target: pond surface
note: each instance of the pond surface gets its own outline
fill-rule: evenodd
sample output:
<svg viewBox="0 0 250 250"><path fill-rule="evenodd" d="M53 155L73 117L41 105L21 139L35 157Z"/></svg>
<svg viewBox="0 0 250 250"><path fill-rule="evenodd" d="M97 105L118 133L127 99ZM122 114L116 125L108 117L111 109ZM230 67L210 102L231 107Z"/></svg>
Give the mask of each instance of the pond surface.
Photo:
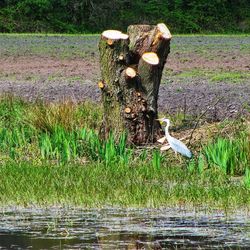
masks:
<svg viewBox="0 0 250 250"><path fill-rule="evenodd" d="M2 208L0 212L0 249L216 249L250 249L250 216L246 213L227 215L219 211L211 213L193 211L182 209L123 209L115 208L95 209L53 208L46 209L22 208Z"/></svg>

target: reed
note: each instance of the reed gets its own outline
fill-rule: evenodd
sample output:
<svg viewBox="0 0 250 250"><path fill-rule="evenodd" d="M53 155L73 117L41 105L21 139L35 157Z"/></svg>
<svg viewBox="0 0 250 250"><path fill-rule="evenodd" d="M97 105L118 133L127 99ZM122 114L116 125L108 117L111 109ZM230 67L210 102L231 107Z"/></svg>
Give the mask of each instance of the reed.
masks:
<svg viewBox="0 0 250 250"><path fill-rule="evenodd" d="M244 183L247 188L250 189L250 168L246 168L244 179Z"/></svg>
<svg viewBox="0 0 250 250"><path fill-rule="evenodd" d="M207 145L203 147L203 152L209 167L217 166L225 173L232 175L242 175L246 169L249 165L250 159L250 150L249 146L248 136L246 132L241 132L234 138L229 139L225 138L217 138L214 142Z"/></svg>

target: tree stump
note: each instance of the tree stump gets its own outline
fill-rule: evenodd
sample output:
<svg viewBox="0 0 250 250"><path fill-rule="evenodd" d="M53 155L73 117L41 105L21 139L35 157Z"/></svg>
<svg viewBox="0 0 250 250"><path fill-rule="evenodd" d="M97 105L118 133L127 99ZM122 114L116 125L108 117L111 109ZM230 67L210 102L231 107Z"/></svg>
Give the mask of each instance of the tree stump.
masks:
<svg viewBox="0 0 250 250"><path fill-rule="evenodd" d="M157 105L159 87L164 66L168 55L170 51L170 45L171 35L165 24L162 23L157 25L133 25L129 26L126 34L116 30L107 30L102 33L99 44L101 73L102 79L98 84L102 92L102 99L104 110L102 126L100 132L103 138L107 138L111 130L116 135L120 135L125 129L128 134L128 143L137 145L141 145L154 142L164 134L159 123L156 119L158 118Z"/></svg>

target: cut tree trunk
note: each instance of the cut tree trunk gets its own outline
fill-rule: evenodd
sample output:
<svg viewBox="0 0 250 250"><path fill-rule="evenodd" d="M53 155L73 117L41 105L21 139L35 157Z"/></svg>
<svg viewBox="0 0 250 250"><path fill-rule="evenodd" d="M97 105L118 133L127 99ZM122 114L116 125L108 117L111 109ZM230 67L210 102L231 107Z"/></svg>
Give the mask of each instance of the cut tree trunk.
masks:
<svg viewBox="0 0 250 250"><path fill-rule="evenodd" d="M170 45L171 35L165 24L159 24L155 26L151 25L132 25L128 27L128 34L123 34L122 32L114 30L107 30L102 33L99 44L101 72L102 80L97 83L102 92L102 100L104 109L103 120L100 132L103 138L107 138L111 130L116 137L126 130L128 135L128 142L131 144L140 145L154 142L162 136L163 132L159 123L156 119L158 118L157 108L158 92L164 66L168 55L170 51Z"/></svg>

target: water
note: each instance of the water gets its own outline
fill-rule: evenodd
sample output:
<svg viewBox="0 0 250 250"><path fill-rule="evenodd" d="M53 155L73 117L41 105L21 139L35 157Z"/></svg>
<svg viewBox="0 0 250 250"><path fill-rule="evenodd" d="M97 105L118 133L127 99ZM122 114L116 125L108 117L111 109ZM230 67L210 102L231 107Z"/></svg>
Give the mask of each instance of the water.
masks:
<svg viewBox="0 0 250 250"><path fill-rule="evenodd" d="M211 213L189 211L182 209L122 209L116 208L94 209L84 209L61 208L39 209L30 208L24 209L4 208L0 213L0 249L216 249L250 249L250 217L247 213L227 215L219 211Z"/></svg>

